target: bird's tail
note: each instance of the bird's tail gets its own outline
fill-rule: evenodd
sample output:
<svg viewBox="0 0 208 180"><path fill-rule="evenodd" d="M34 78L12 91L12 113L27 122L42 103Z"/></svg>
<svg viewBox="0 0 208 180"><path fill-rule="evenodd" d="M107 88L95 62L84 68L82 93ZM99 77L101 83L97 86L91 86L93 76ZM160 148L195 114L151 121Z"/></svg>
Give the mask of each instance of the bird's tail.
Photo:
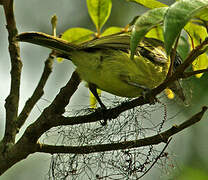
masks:
<svg viewBox="0 0 208 180"><path fill-rule="evenodd" d="M20 35L16 36L16 40L19 41L28 42L34 44L40 45L44 47L47 47L51 49L56 50L60 52L65 54L69 54L70 56L70 52L74 50L78 50L80 47L76 45L70 43L60 38L58 38L54 36L48 35L44 33L36 32L25 32L27 33L18 34Z"/></svg>

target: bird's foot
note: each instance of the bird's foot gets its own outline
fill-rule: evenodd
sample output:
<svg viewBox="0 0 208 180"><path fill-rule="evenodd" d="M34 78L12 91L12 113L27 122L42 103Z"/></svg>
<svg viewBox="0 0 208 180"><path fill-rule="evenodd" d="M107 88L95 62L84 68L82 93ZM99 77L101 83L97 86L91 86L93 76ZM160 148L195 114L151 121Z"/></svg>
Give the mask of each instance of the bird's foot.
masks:
<svg viewBox="0 0 208 180"><path fill-rule="evenodd" d="M151 89L147 88L146 87L142 93L143 98L148 100L149 102L149 104L153 105L154 104L159 101L158 100L155 96L152 96L151 93Z"/></svg>
<svg viewBox="0 0 208 180"><path fill-rule="evenodd" d="M106 114L107 108L105 106L101 106L101 107L97 109L101 114L103 120L100 121L100 123L102 126L106 126L107 124L107 122L108 118L106 118Z"/></svg>

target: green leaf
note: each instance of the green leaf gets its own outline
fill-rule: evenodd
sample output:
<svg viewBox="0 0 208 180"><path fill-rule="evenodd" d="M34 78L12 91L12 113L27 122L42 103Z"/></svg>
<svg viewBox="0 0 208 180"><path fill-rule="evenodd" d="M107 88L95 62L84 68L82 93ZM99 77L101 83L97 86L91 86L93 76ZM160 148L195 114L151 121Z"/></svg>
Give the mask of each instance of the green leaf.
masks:
<svg viewBox="0 0 208 180"><path fill-rule="evenodd" d="M122 32L123 28L119 27L112 26L114 27L110 27L104 31L101 35L101 36L105 36L117 33Z"/></svg>
<svg viewBox="0 0 208 180"><path fill-rule="evenodd" d="M92 40L94 37L95 32L92 31L84 28L80 28L78 27L76 28L71 28L67 30L62 34L61 38L71 43L75 44L79 44L89 40ZM57 60L58 62L62 62L63 60L63 58L58 57Z"/></svg>
<svg viewBox="0 0 208 180"><path fill-rule="evenodd" d="M196 16L198 18L205 21L208 21L208 8L205 8L199 12Z"/></svg>
<svg viewBox="0 0 208 180"><path fill-rule="evenodd" d="M63 33L61 38L68 41L69 42L76 44L79 44L86 41L91 40L94 38L94 34L96 33L88 29L82 28L78 28L78 27L76 28L71 28L67 30Z"/></svg>
<svg viewBox="0 0 208 180"><path fill-rule="evenodd" d="M147 11L147 12L140 16L138 18L136 21L132 31L130 46L131 52L131 59L133 59L136 49L139 43L148 31L153 28L162 23L163 21L164 14L165 14L168 8L166 7L162 7L164 8L158 8Z"/></svg>
<svg viewBox="0 0 208 180"><path fill-rule="evenodd" d="M188 55L190 51L190 47L189 43L185 37L183 36L182 35L179 39L178 46L177 47L177 51L182 59L185 59Z"/></svg>
<svg viewBox="0 0 208 180"><path fill-rule="evenodd" d="M206 28L197 24L194 24L190 22L185 26L185 30L188 32L189 36L189 41L191 45L191 49L192 49L197 46L206 38L207 34ZM196 58L192 64L193 71L194 70L206 69L208 66L208 57L206 53L203 54ZM202 72L201 74L197 74L196 77L200 78L203 74Z"/></svg>
<svg viewBox="0 0 208 180"><path fill-rule="evenodd" d="M87 0L87 4L88 10L89 13L91 18L95 25L98 33L100 33L100 31L103 25L104 25L108 18L109 18L112 6L112 4L111 0Z"/></svg>
<svg viewBox="0 0 208 180"><path fill-rule="evenodd" d="M145 37L153 38L158 39L162 41L164 41L163 32L163 30L161 26L158 26L152 29L147 33Z"/></svg>
<svg viewBox="0 0 208 180"><path fill-rule="evenodd" d="M135 2L146 7L151 9L163 7L167 7L167 5L155 0L129 0L127 1Z"/></svg>
<svg viewBox="0 0 208 180"><path fill-rule="evenodd" d="M170 6L165 16L164 21L164 37L165 41L164 41L167 54L169 54L172 47L175 41L180 34L181 31L191 18L196 17L204 8L208 7L208 0L180 0L182 1L178 1ZM202 14L199 15L202 16Z"/></svg>

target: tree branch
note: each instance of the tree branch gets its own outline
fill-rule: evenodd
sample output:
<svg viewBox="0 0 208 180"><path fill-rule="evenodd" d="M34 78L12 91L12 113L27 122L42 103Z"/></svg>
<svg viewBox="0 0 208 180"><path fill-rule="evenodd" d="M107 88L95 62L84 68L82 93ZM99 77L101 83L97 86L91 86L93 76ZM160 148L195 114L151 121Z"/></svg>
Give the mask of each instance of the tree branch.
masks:
<svg viewBox="0 0 208 180"><path fill-rule="evenodd" d="M155 160L149 168L139 177L137 178L140 179L146 175L152 168L161 157L168 146L170 142L172 139L171 137L167 142L165 146L161 152L160 152L159 156L157 156Z"/></svg>
<svg viewBox="0 0 208 180"><path fill-rule="evenodd" d="M196 58L207 51L208 38L206 38L203 42L192 50L189 54L189 55L182 64L178 67L176 71L181 73L185 71L185 68L186 70L188 66L189 67Z"/></svg>
<svg viewBox="0 0 208 180"><path fill-rule="evenodd" d="M64 113L64 109L66 105L68 105L70 99L78 87L80 80L78 74L74 71L71 78L68 82L65 87L62 88L54 100L44 111L36 121L28 127L22 136L19 141L9 148L8 150L4 155L4 156L0 155L0 175L2 174L16 163L24 159L30 154L34 153L35 151L36 145L38 138L45 132L43 127L48 126L48 125L53 116Z"/></svg>
<svg viewBox="0 0 208 180"><path fill-rule="evenodd" d="M53 154L56 153L66 153L81 154L85 154L98 152L102 152L116 150L136 148L145 146L154 145L164 142L167 143L169 138L175 134L198 122L202 119L203 116L207 109L208 108L204 106L201 111L194 115L189 119L181 124L177 126L177 125L172 126L170 129L159 134L149 137L137 140L131 141L122 141L124 142L97 145L83 146L58 146L43 144L36 144L36 152L41 152Z"/></svg>
<svg viewBox="0 0 208 180"><path fill-rule="evenodd" d="M16 24L13 9L13 0L8 0L6 1L2 1L3 6L7 23L7 28L9 36L8 35L9 45L9 50L11 62L11 84L10 93L6 100L5 106L6 110L6 123L5 132L3 140L3 144L12 144L15 142L15 138L17 131L16 124L18 109L19 101L19 97L20 81L21 75L22 63L20 57L20 53L19 46L18 42L15 41L15 38L18 33L16 26Z"/></svg>
<svg viewBox="0 0 208 180"><path fill-rule="evenodd" d="M99 121L103 119L114 119L118 117L121 113L125 111L141 105L147 104L151 103L151 97L154 97L160 93L166 88L167 88L169 84L178 79L183 77L184 75L184 70L192 63L194 59L203 53L204 53L204 51L199 49L201 48L208 43L208 40L206 40L199 46L195 48L199 50L197 52L195 49L191 52L192 56L190 56L186 59L182 65L182 68L177 69L175 73L174 73L168 78L162 84L155 88L151 90L151 92L146 94L145 98L142 96L133 100L128 102L124 102L121 104L113 108L106 110L104 114L101 112L97 111L90 114L81 116L73 117L62 117L60 113L56 114L54 114L50 119L48 115L48 117L47 126L42 123L41 123L34 125L36 128L41 129L40 133L41 131L43 133L50 129L50 128L62 125L71 125L78 124L95 122Z"/></svg>
<svg viewBox="0 0 208 180"><path fill-rule="evenodd" d="M152 90L151 91L147 96L148 97L154 96L152 97L154 97L160 93L166 88L173 82L181 78L184 78L184 75L185 71L192 63L196 58L207 51L208 38L206 38L203 42L190 52L189 56L185 59L183 63L180 65L179 66L173 74L169 77L167 77L165 81L157 87Z"/></svg>
<svg viewBox="0 0 208 180"><path fill-rule="evenodd" d="M67 82L66 86L63 87L57 95L53 101L43 112L35 122L28 127L23 135L19 141L21 142L23 139L23 142L25 138L30 140L30 142L35 143L36 143L38 139L45 131L48 127L48 126L51 127L51 122L55 116L63 114L65 112L65 108L69 103L70 99L74 93L77 89L80 82L80 79L77 73L75 72L74 72L71 77L69 81Z"/></svg>
<svg viewBox="0 0 208 180"><path fill-rule="evenodd" d="M200 69L202 70L198 70L189 72L184 72L182 76L182 78L187 78L192 76L198 74L206 72L208 72L208 69Z"/></svg>
<svg viewBox="0 0 208 180"><path fill-rule="evenodd" d="M31 97L27 100L23 109L18 117L17 122L17 128L19 128L20 129L22 125L23 125L30 113L33 108L37 102L42 96L44 93L43 87L44 88L47 81L52 71L53 60L54 58L53 52L52 51L49 55L49 56L45 62L45 64L43 72L39 82L34 92Z"/></svg>

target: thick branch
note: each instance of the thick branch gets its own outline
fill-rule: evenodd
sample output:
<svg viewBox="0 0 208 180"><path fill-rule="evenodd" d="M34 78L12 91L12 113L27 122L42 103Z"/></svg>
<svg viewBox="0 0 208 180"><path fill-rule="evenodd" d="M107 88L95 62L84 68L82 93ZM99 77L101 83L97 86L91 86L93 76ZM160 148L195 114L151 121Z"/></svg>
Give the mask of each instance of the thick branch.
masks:
<svg viewBox="0 0 208 180"><path fill-rule="evenodd" d="M119 150L129 148L136 148L144 146L153 145L155 145L164 142L166 143L170 137L179 132L196 123L200 121L202 118L207 109L207 107L203 107L201 111L198 113L194 115L189 119L183 123L179 125L175 125L166 131L156 135L142 139L137 140L133 141L127 141L116 143L96 145L86 146L56 146L44 144L37 144L36 147L36 152L40 152L51 153L51 154L56 153L66 153L81 154L85 154L97 152L102 152L106 151Z"/></svg>
<svg viewBox="0 0 208 180"><path fill-rule="evenodd" d="M74 93L77 89L80 82L80 79L77 73L75 71L72 75L71 79L68 82L65 87L62 88L56 97L51 104L47 107L36 121L28 127L20 140L20 142L25 139L25 138L30 140L30 142L35 143L38 139L45 131L48 127L51 127L51 120L56 117L55 116L63 114L65 112L65 108L69 103L70 99Z"/></svg>
<svg viewBox="0 0 208 180"><path fill-rule="evenodd" d="M33 94L32 95L27 101L22 111L18 117L17 122L17 128L19 128L20 129L22 125L23 125L30 113L33 108L37 102L42 96L44 94L44 90L43 90L48 79L50 74L51 74L52 70L53 61L54 57L52 53L50 53L50 54L46 61L45 60L45 64L43 72L39 82Z"/></svg>
<svg viewBox="0 0 208 180"><path fill-rule="evenodd" d="M1 154L0 157L0 176L7 170L13 166L13 165L22 160L27 158L27 156L33 153L34 153L34 144L30 143L30 140L24 139L25 140L20 143L17 143L10 147L6 153L2 156Z"/></svg>
<svg viewBox="0 0 208 180"><path fill-rule="evenodd" d="M20 54L19 45L15 40L16 35L18 34L16 26L14 14L13 9L13 0L9 0L5 1L2 1L3 6L7 23L7 28L9 36L8 35L9 45L9 50L11 62L11 84L10 93L6 100L5 106L6 110L6 123L5 134L3 140L4 143L14 143L15 139L15 136L17 131L16 124L18 109L19 101L19 97L20 81L21 75L22 63L20 58Z"/></svg>
<svg viewBox="0 0 208 180"><path fill-rule="evenodd" d="M68 104L70 99L76 90L80 82L79 75L75 72L74 71L71 78L64 88L62 88L59 93L51 104L52 105L48 106L37 120L37 121L29 126L21 138L15 145L11 146L8 150L4 155L5 156L0 156L0 175L2 174L8 169L16 163L23 159L24 159L30 154L35 153L36 143L38 139L44 132L44 127L49 125L50 121L55 114L60 114L64 113L64 109L67 104Z"/></svg>

